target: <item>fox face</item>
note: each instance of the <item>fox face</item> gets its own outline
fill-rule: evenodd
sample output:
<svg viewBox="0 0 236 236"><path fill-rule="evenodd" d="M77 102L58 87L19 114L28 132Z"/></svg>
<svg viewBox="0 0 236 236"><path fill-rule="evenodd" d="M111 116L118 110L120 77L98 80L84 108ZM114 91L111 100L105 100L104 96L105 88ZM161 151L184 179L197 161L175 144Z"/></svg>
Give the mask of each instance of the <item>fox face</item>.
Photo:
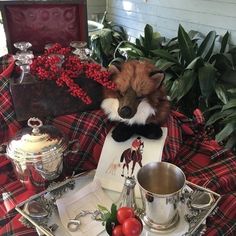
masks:
<svg viewBox="0 0 236 236"><path fill-rule="evenodd" d="M116 91L109 90L105 90L104 95L104 99L101 106L111 121L112 120L122 122L132 125L133 124L145 124L148 122L152 122L159 123L166 118L169 108L169 104L162 84L164 77L164 73L156 68L154 65L146 61L140 61L135 60L126 62L118 68L113 65L109 68L111 74L111 78L116 85ZM166 104L162 103L165 101Z"/></svg>

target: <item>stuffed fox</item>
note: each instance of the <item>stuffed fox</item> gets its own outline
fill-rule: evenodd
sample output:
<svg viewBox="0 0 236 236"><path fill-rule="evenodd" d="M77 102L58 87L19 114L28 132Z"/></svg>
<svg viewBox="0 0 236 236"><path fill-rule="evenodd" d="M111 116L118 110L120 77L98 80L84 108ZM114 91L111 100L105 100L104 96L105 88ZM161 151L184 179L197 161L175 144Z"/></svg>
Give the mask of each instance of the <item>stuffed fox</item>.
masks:
<svg viewBox="0 0 236 236"><path fill-rule="evenodd" d="M134 134L138 134L151 139L159 139L162 135L162 131L160 127L167 119L170 109L170 104L167 98L163 85L164 75L163 71L159 70L152 63L145 61L132 60L123 63L119 66L111 65L109 69L112 81L116 84L116 90L111 90L105 89L104 94L104 98L101 105L102 108L108 116L111 121L117 121L119 122L112 132L112 137L119 142L127 140Z"/></svg>

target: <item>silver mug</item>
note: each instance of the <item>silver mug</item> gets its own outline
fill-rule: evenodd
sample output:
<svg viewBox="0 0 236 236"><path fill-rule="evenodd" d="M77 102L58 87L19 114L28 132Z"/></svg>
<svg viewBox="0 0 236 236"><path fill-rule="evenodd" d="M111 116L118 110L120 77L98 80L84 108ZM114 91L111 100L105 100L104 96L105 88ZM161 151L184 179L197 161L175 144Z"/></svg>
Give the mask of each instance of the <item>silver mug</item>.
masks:
<svg viewBox="0 0 236 236"><path fill-rule="evenodd" d="M182 191L185 185L186 181L185 175L181 169L174 165L166 162L152 162L147 164L140 169L137 174L137 181L140 188L141 195L143 207L143 212L141 218L144 224L150 231L157 232L169 232L173 230L177 227L179 220L178 205L180 201Z"/></svg>

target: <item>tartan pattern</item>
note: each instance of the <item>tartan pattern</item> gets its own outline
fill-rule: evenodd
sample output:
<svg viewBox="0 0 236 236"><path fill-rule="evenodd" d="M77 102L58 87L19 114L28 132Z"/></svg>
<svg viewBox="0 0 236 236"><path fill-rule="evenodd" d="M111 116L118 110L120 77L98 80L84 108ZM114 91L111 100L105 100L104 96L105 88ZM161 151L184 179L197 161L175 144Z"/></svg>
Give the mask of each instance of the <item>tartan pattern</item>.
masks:
<svg viewBox="0 0 236 236"><path fill-rule="evenodd" d="M180 167L185 173L188 180L194 183L209 188L223 195L219 203L214 215L207 218L207 230L204 234L209 236L220 235L232 236L236 234L236 157L229 151L222 148L213 140L208 140L204 130L203 118L200 111L196 110L194 119L192 120L177 112L172 112L166 124L168 128L168 135L163 152L163 160L174 164ZM52 118L48 118L44 123L49 124L53 124L65 133L69 139L78 139L80 143L80 150L78 154L71 154L65 160L65 170L69 173L76 169L78 171L96 168L99 158L104 140L112 125L101 110L86 112ZM20 215L15 212L14 205L28 198L33 192L26 191L19 181L15 177L13 173L11 164L4 156L0 156L0 236L18 235L25 236L37 235L34 229L28 229L19 222ZM12 105L8 87L7 79L0 78L0 122L1 126L0 133L0 143L6 142L25 124L17 122Z"/></svg>

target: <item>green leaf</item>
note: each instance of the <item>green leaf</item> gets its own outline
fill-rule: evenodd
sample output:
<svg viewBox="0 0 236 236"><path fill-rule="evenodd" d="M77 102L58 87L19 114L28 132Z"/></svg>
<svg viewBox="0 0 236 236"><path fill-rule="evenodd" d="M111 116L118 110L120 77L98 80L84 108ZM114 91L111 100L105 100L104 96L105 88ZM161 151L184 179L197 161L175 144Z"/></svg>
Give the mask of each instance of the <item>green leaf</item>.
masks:
<svg viewBox="0 0 236 236"><path fill-rule="evenodd" d="M224 53L227 45L228 43L229 37L230 35L228 31L227 31L223 37L222 40L221 46L220 53Z"/></svg>
<svg viewBox="0 0 236 236"><path fill-rule="evenodd" d="M191 40L187 33L185 32L184 28L180 25L179 24L178 34L178 38L179 44L181 51L183 57L187 63L188 65L196 56L194 49L194 45Z"/></svg>
<svg viewBox="0 0 236 236"><path fill-rule="evenodd" d="M215 85L215 91L218 98L225 104L229 101L228 100L227 92L223 84L219 84L219 83Z"/></svg>
<svg viewBox="0 0 236 236"><path fill-rule="evenodd" d="M172 56L169 52L163 49L154 49L156 50L151 50L151 52L155 54L155 55L160 57L161 58L165 59L171 62L173 62L180 66L181 66L176 58Z"/></svg>
<svg viewBox="0 0 236 236"><path fill-rule="evenodd" d="M198 31L192 30L191 29L188 33L189 37L192 39L202 39L203 38L203 34Z"/></svg>
<svg viewBox="0 0 236 236"><path fill-rule="evenodd" d="M209 112L215 110L219 110L220 109L221 110L222 109L222 105L215 105L206 110L206 112Z"/></svg>
<svg viewBox="0 0 236 236"><path fill-rule="evenodd" d="M188 93L193 86L197 76L195 72L191 70L186 70L182 76L177 80L175 80L173 84L174 88L173 87L172 93L171 95L172 99L177 99L178 102L183 96L184 96Z"/></svg>
<svg viewBox="0 0 236 236"><path fill-rule="evenodd" d="M201 57L197 57L192 61L190 63L186 68L187 69L191 69L196 71L197 69L198 71L198 68L204 65L204 62L202 58Z"/></svg>
<svg viewBox="0 0 236 236"><path fill-rule="evenodd" d="M214 31L210 31L205 38L199 47L197 54L199 56L200 56L205 59L208 60L210 56L211 55L213 50L216 37L216 32Z"/></svg>
<svg viewBox="0 0 236 236"><path fill-rule="evenodd" d="M207 126L214 124L215 122L220 120L223 119L229 115L233 114L236 111L232 109L229 110L221 111L215 113L210 117L206 123Z"/></svg>
<svg viewBox="0 0 236 236"><path fill-rule="evenodd" d="M213 55L210 59L209 62L213 64L214 62L215 64L215 68L216 68L222 73L226 71L226 72L232 70L233 66L230 60L223 54L217 54Z"/></svg>
<svg viewBox="0 0 236 236"><path fill-rule="evenodd" d="M136 39L135 42L136 46L140 48L142 47L141 43L139 39Z"/></svg>
<svg viewBox="0 0 236 236"><path fill-rule="evenodd" d="M198 76L200 88L202 93L203 97L208 98L209 98L212 93L214 90L216 79L216 71L214 67L210 64L205 64L205 66L201 67L199 70Z"/></svg>
<svg viewBox="0 0 236 236"><path fill-rule="evenodd" d="M159 59L155 64L155 66L159 69L164 71L171 67L171 66L175 64L174 62L170 62L164 59Z"/></svg>
<svg viewBox="0 0 236 236"><path fill-rule="evenodd" d="M223 106L222 111L235 107L236 107L236 99L231 99L227 104Z"/></svg>
<svg viewBox="0 0 236 236"><path fill-rule="evenodd" d="M109 212L109 210L105 207L99 204L97 206L100 211L103 212Z"/></svg>
<svg viewBox="0 0 236 236"><path fill-rule="evenodd" d="M236 132L235 130L227 142L225 146L226 148L231 149L236 145Z"/></svg>
<svg viewBox="0 0 236 236"><path fill-rule="evenodd" d="M225 139L229 137L235 130L236 126L236 124L232 122L233 123L228 123L215 137L218 142L220 142Z"/></svg>
<svg viewBox="0 0 236 236"><path fill-rule="evenodd" d="M102 31L100 33L100 40L101 46L105 54L108 55L111 50L112 38L112 30L108 29L102 29Z"/></svg>
<svg viewBox="0 0 236 236"><path fill-rule="evenodd" d="M151 25L147 24L144 29L144 46L147 51L149 50L152 42L153 36L153 29Z"/></svg>
<svg viewBox="0 0 236 236"><path fill-rule="evenodd" d="M230 49L229 52L231 54L232 58L233 64L236 65L236 47L234 47Z"/></svg>
<svg viewBox="0 0 236 236"><path fill-rule="evenodd" d="M175 81L172 80L173 76L173 75L167 72L165 74L164 85L167 92L170 93L171 87L172 89L173 83Z"/></svg>
<svg viewBox="0 0 236 236"><path fill-rule="evenodd" d="M221 81L232 84L232 85L236 86L236 71L234 70L227 70L220 78Z"/></svg>
<svg viewBox="0 0 236 236"><path fill-rule="evenodd" d="M117 207L114 203L113 203L111 206L111 214L115 216L116 219Z"/></svg>
<svg viewBox="0 0 236 236"><path fill-rule="evenodd" d="M117 49L122 52L123 50L123 52L127 52L127 54L130 50L131 51L136 54L140 57L140 56L144 56L143 52L134 44L130 42L126 42L124 43L118 48Z"/></svg>
<svg viewBox="0 0 236 236"><path fill-rule="evenodd" d="M111 218L111 213L109 212L105 213L103 213L101 217L102 222L103 221L106 221Z"/></svg>
<svg viewBox="0 0 236 236"><path fill-rule="evenodd" d="M140 44L143 46L141 47L145 47L145 38L144 37L140 35Z"/></svg>
<svg viewBox="0 0 236 236"><path fill-rule="evenodd" d="M230 88L232 89L227 89L228 92L232 94L236 94L236 88Z"/></svg>
<svg viewBox="0 0 236 236"><path fill-rule="evenodd" d="M226 123L224 124L232 122L236 122L236 109L231 109L234 110L234 113L229 115L224 119L222 123Z"/></svg>

